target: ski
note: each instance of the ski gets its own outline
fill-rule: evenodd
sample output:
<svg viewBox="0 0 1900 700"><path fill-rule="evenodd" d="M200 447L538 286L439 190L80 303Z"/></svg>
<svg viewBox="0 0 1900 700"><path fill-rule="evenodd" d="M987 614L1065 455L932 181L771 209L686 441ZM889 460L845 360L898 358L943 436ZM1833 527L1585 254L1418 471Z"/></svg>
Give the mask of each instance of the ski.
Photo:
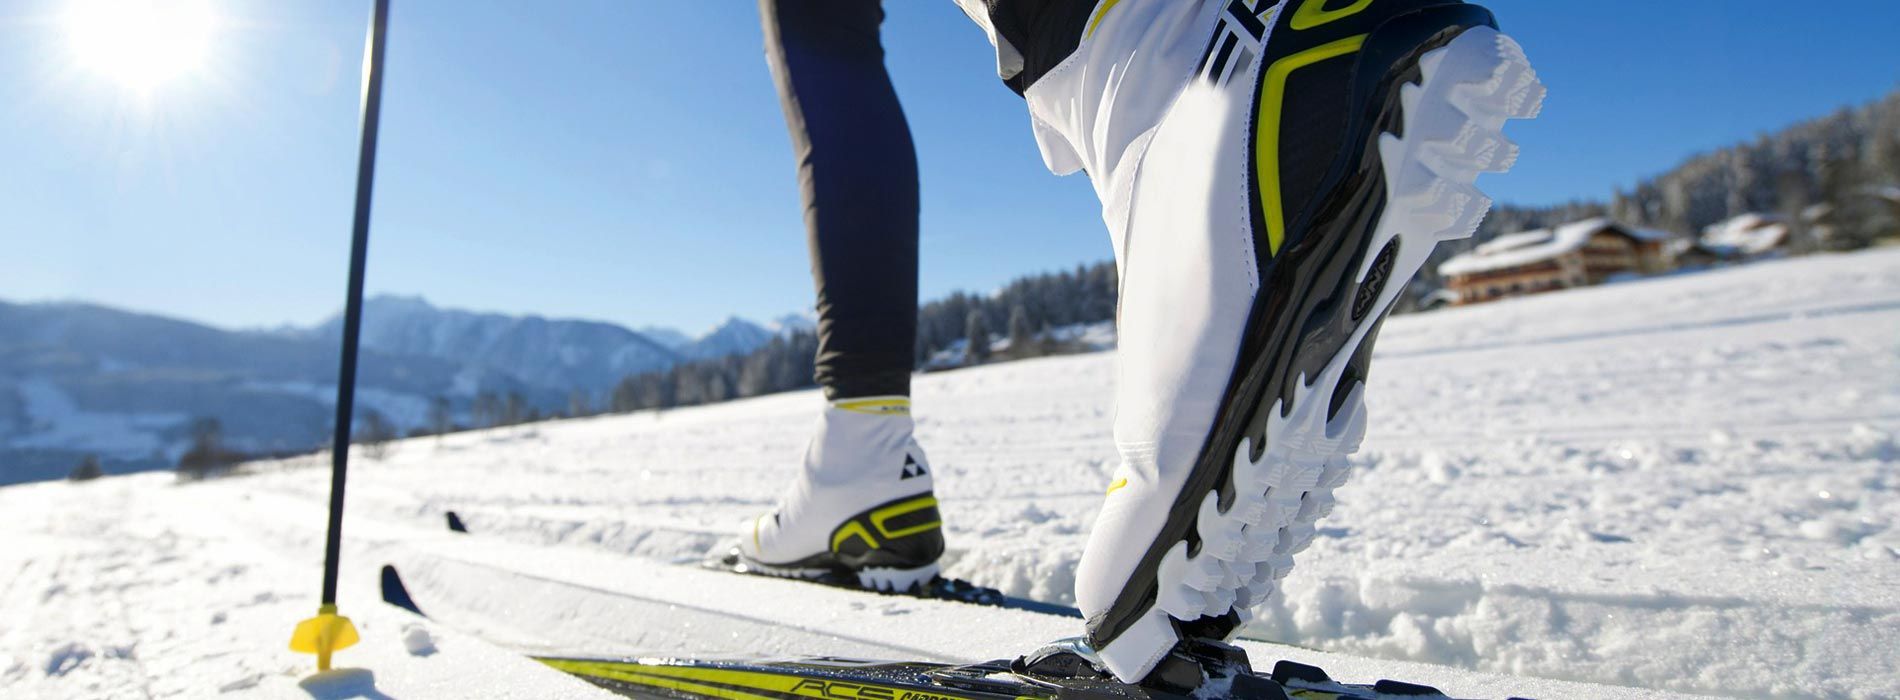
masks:
<svg viewBox="0 0 1900 700"><path fill-rule="evenodd" d="M802 697L865 700L1180 700L1191 698L1227 698L1233 700L1447 700L1447 696L1432 687L1387 680L1369 686L1335 682L1317 667L1280 660L1270 675L1246 674L1222 679L1206 692L1171 692L1107 680L1041 677L1020 671L1017 662L997 661L966 665L896 661L866 661L823 657L780 661L719 661L676 659L606 659L534 656L537 661L627 697L654 700L754 699Z"/></svg>
<svg viewBox="0 0 1900 700"><path fill-rule="evenodd" d="M601 659L540 657L542 663L628 697L667 700L733 699L810 697L867 700L1059 700L1164 698L1136 686L1100 681L1087 685L1062 685L1051 682L1038 682L1012 672L1008 663L999 661L961 666L919 662L877 662L827 658L759 662L664 659ZM1284 693L1243 696L1247 698L1286 698Z"/></svg>
<svg viewBox="0 0 1900 700"><path fill-rule="evenodd" d="M820 585L872 594L945 601L1021 610L1080 619L1081 613L1072 607L1009 596L994 588L980 586L966 580L937 576L921 587L902 591L875 590L861 586L855 578L844 572L816 572L812 575L785 575L748 566L733 550L720 555L710 556L700 562L699 567L714 571ZM453 511L446 511L445 516L448 529L453 532L466 534L470 533L464 521Z"/></svg>
<svg viewBox="0 0 1900 700"><path fill-rule="evenodd" d="M787 581L800 582L881 595L899 596L1023 610L1081 619L1080 611L1071 607L1008 596L997 589L977 585L966 580L937 576L919 587L901 591L874 590L860 585L856 577L841 571L820 571L807 575L789 575L751 567L739 557L735 549L724 554L708 558L701 562L702 567L711 570Z"/></svg>
<svg viewBox="0 0 1900 700"><path fill-rule="evenodd" d="M1198 643L1194 649L1173 652L1146 685L1123 684L1094 670L1084 656L1059 643L1021 659L962 665L923 661L871 661L819 656L777 660L600 657L581 654L528 654L532 659L622 696L647 700L772 700L809 697L833 700L1187 700L1191 698L1229 698L1233 700L1390 700L1394 699L1449 700L1445 694L1431 687L1387 680L1368 685L1338 683L1317 667L1280 660L1269 674L1254 673L1244 650L1220 643ZM385 602L426 618L393 564L381 569L381 591Z"/></svg>

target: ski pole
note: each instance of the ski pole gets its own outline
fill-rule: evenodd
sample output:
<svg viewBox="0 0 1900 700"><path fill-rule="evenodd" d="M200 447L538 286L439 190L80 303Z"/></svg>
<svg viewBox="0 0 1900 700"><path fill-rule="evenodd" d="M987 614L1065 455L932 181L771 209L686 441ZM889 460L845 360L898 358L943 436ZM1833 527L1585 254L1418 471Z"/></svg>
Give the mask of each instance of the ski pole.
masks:
<svg viewBox="0 0 1900 700"><path fill-rule="evenodd" d="M318 615L298 623L289 646L293 651L316 654L318 671L330 670L332 653L355 644L359 637L350 619L337 614L336 598L348 457L351 434L362 305L380 106L389 1L374 0L364 61L361 106L361 128L350 263L337 394L335 428L332 447L332 474L322 593Z"/></svg>

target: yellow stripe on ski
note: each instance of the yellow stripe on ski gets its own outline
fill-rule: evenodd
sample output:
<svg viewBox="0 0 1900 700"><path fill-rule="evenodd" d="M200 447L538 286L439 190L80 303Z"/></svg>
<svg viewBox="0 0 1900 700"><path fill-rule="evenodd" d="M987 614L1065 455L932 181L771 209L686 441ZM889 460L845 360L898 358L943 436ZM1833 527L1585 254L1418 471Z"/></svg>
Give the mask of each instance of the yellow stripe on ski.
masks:
<svg viewBox="0 0 1900 700"><path fill-rule="evenodd" d="M689 679L676 678L647 672L651 667L641 665L542 659L543 663L564 672L588 678L596 678L656 687L725 700L777 700L774 696L696 683ZM760 690L771 691L767 688L755 688Z"/></svg>
<svg viewBox="0 0 1900 700"><path fill-rule="evenodd" d="M539 659L543 664L571 674L638 684L730 700L773 700L776 695L792 695L833 700L843 696L859 698L925 696L966 700L976 700L973 697L933 687L926 690L912 687L890 686L847 679L809 678L790 673L781 674L748 670L626 662L559 659ZM1033 696L1018 696L1018 700L1042 700Z"/></svg>

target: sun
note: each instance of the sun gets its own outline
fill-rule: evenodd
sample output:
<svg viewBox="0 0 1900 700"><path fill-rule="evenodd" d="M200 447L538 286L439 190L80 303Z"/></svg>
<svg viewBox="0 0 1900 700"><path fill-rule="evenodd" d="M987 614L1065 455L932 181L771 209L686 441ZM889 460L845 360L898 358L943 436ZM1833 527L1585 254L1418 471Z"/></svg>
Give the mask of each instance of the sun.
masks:
<svg viewBox="0 0 1900 700"><path fill-rule="evenodd" d="M149 94L169 82L197 72L203 67L217 23L217 17L206 0L71 0L63 19L74 55L84 67L141 94Z"/></svg>

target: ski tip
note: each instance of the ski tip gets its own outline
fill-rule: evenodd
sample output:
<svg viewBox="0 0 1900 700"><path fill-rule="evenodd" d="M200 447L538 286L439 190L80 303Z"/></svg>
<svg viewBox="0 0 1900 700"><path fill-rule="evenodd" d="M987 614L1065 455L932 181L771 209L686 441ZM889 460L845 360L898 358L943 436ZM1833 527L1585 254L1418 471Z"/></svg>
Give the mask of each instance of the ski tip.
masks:
<svg viewBox="0 0 1900 700"><path fill-rule="evenodd" d="M455 511L446 511L446 518L447 526L450 531L461 533L467 533L469 532L463 522Z"/></svg>
<svg viewBox="0 0 1900 700"><path fill-rule="evenodd" d="M391 605L402 608L419 616L428 617L419 608L406 588L400 577L399 573L393 565L385 565L381 571L381 591L384 602Z"/></svg>

